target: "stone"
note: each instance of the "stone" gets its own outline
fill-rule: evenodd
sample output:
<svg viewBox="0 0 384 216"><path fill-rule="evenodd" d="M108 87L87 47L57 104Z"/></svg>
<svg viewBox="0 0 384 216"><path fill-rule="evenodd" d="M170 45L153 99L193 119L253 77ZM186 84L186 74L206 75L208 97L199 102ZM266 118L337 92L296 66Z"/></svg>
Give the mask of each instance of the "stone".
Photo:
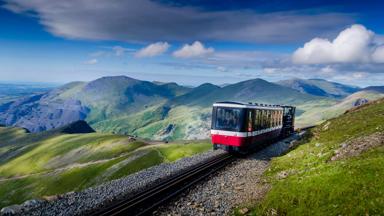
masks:
<svg viewBox="0 0 384 216"><path fill-rule="evenodd" d="M41 200L33 199L32 200L28 200L23 203L22 205L27 208L33 208L39 206L40 203L44 201Z"/></svg>
<svg viewBox="0 0 384 216"><path fill-rule="evenodd" d="M12 206L5 207L0 210L1 215L4 216L8 216L15 215L21 212L22 209L20 205L10 205Z"/></svg>
<svg viewBox="0 0 384 216"><path fill-rule="evenodd" d="M244 215L245 213L246 215L249 211L249 209L248 208L243 208L239 210L239 213Z"/></svg>

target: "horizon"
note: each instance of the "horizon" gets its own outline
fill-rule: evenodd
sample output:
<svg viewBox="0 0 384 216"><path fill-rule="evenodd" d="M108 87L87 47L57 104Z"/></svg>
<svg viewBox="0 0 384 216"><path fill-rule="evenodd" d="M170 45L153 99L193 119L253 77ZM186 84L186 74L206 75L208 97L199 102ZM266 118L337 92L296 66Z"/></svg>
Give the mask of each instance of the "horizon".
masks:
<svg viewBox="0 0 384 216"><path fill-rule="evenodd" d="M0 80L7 82L27 82L63 84L74 81L91 81L100 77L124 75L135 79L177 83L189 86L197 86L206 82L219 85L259 78L272 82L299 77L303 79L321 79L361 87L382 85L384 81L384 25L381 21L384 17L380 10L382 3L374 0L365 3L342 1L301 2L296 0L284 5L281 0L266 2L243 1L239 2L228 1L130 0L118 1L120 7L114 7L101 1L96 1L91 4L83 0L67 2L66 6L59 2L47 1L1 0L0 5L0 15L3 32L0 36L0 66Z"/></svg>
<svg viewBox="0 0 384 216"><path fill-rule="evenodd" d="M204 84L212 84L217 86L221 88L227 86L227 85L231 85L246 81L259 79L272 83L276 84L281 81L294 80L323 80L323 81L336 83L348 86L362 88L371 87L375 85L360 86L358 85L351 85L347 83L330 81L325 79L317 78L302 79L297 77L294 77L290 79L284 79L275 81L271 81L266 79L260 78L253 78L236 82L221 83L217 83L207 82L196 85L190 85L177 82L169 81L171 82L164 82L157 80L146 80L128 76L126 75L116 75L114 76L104 76L97 78L93 80L75 80L68 82L59 83L51 82L32 82L18 81L14 81L0 80L0 84L21 85L41 85L45 87L50 87L54 88L74 82L85 82L85 83L94 81L98 79L112 77L118 77L122 76L133 79L141 81L145 81L154 83L158 82L163 84L174 83L180 86L195 88Z"/></svg>

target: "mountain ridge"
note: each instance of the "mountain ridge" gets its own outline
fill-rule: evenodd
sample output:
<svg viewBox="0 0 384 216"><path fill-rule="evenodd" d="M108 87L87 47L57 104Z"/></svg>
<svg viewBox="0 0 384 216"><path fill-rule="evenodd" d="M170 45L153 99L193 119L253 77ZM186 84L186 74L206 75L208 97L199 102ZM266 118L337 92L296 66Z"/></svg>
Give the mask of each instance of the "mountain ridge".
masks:
<svg viewBox="0 0 384 216"><path fill-rule="evenodd" d="M345 97L362 89L361 88L354 86L347 85L329 81L322 79L310 79L304 80L306 79L293 78L295 79L283 80L276 82L277 84L289 87L303 93L307 93L312 95L330 97L337 99L340 99Z"/></svg>
<svg viewBox="0 0 384 216"><path fill-rule="evenodd" d="M323 110L339 101L332 96L321 96L304 93L292 88L258 78L227 85L222 87L209 83L205 83L194 88L183 87L174 82L164 83L144 81L124 76L103 77L89 82L72 82L64 85L42 94L23 98L4 104L0 104L0 123L9 126L17 126L26 128L32 132L44 131L56 128L81 120L85 121L97 131L136 135L149 139L188 139L205 138L209 136L210 114L212 103L225 100L247 102L253 102L274 104L293 105L297 106L297 116L304 114L317 107ZM371 92L381 90L380 86L366 89Z"/></svg>

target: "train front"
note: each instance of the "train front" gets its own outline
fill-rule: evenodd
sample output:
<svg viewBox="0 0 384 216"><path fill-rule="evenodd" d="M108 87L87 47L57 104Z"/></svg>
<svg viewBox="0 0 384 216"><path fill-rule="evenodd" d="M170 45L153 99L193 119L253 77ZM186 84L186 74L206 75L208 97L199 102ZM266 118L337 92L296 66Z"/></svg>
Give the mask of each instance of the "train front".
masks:
<svg viewBox="0 0 384 216"><path fill-rule="evenodd" d="M245 110L241 104L229 102L222 102L213 104L212 116L211 131L211 136L214 149L223 149L227 151L233 151L240 152L242 148L246 142L247 134L245 126Z"/></svg>

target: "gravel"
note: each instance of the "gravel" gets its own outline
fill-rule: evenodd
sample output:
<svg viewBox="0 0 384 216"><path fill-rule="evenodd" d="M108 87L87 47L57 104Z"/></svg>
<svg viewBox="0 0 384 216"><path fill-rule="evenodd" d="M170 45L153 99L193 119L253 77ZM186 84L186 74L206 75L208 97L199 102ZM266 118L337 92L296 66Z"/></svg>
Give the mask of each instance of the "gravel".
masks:
<svg viewBox="0 0 384 216"><path fill-rule="evenodd" d="M240 212L244 214L248 213L248 209L244 207L244 203L249 203L257 201L263 198L271 186L265 182L260 178L264 171L268 168L270 159L280 155L293 146L293 142L301 136L299 134L281 141L273 144L264 149L245 158L240 159L234 162L220 171L212 175L205 181L191 188L179 196L175 198L166 205L161 207L154 212L154 215L164 216L173 215L230 215L235 207L240 207Z"/></svg>
<svg viewBox="0 0 384 216"><path fill-rule="evenodd" d="M181 159L173 163L164 163L141 171L123 178L111 181L95 187L78 192L71 192L61 195L47 197L45 200L35 199L37 200L29 200L20 205L15 205L3 208L0 212L0 215L83 215L108 204L113 201L118 200L124 197L131 197L143 190L175 174L192 166L203 162L210 158L223 153L223 151L208 151L208 152Z"/></svg>

